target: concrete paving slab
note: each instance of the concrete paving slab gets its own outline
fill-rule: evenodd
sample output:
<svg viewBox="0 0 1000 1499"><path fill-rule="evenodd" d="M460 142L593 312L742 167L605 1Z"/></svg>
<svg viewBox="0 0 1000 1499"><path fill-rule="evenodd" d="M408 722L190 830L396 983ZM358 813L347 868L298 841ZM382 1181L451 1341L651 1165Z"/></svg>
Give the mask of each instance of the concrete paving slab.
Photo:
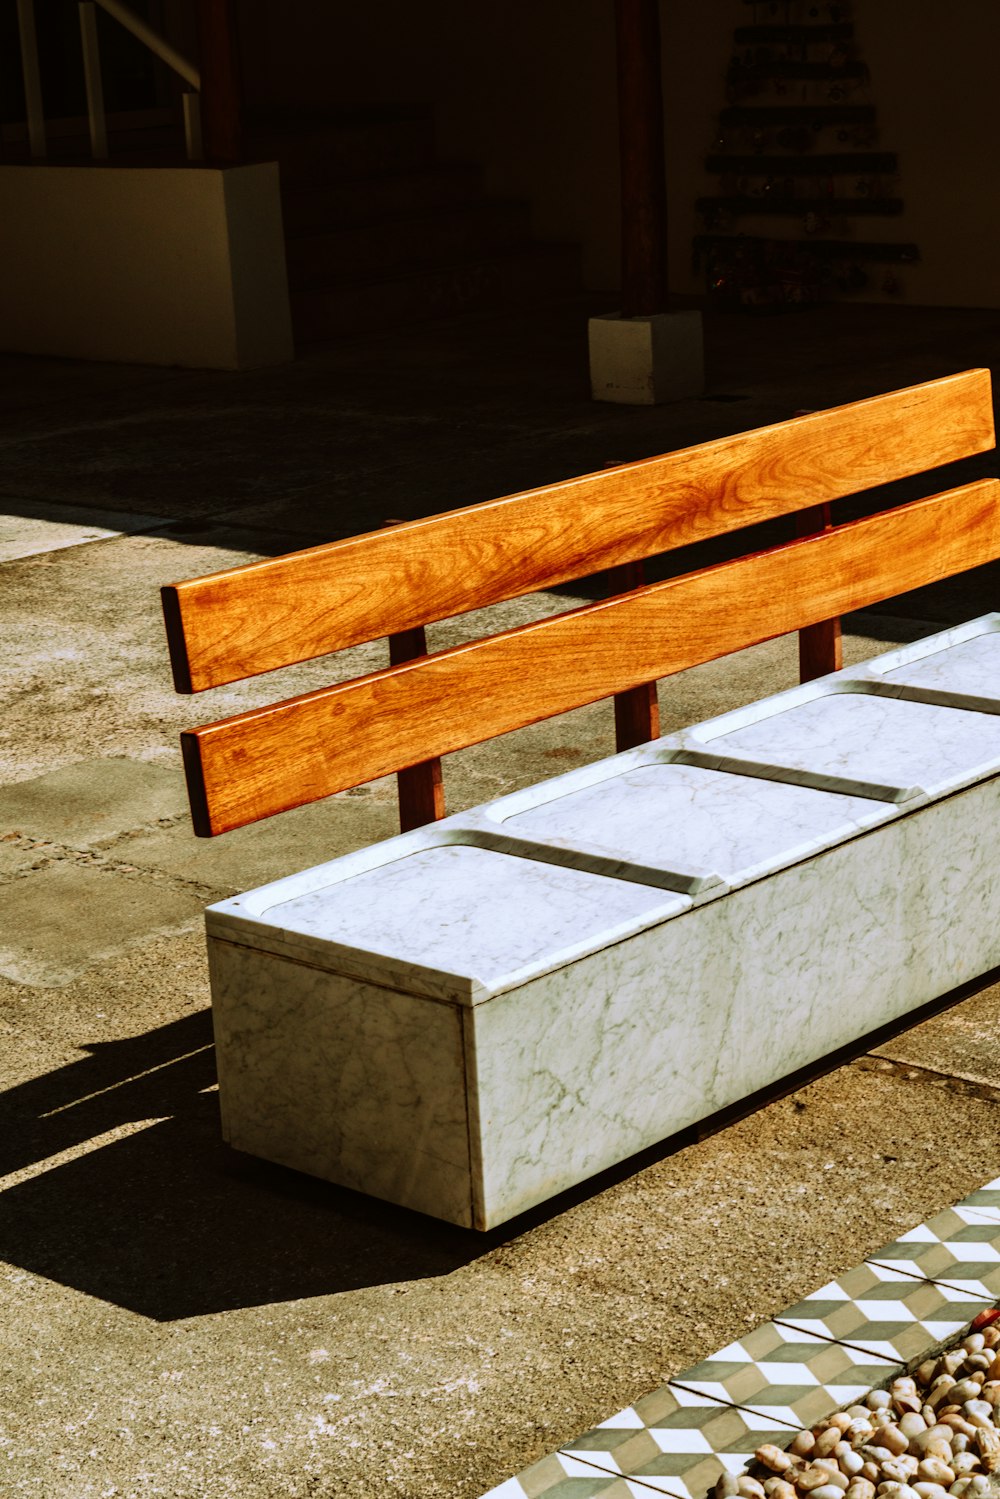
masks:
<svg viewBox="0 0 1000 1499"><path fill-rule="evenodd" d="M1000 1097L1000 984L994 984L970 998L898 1036L873 1050L873 1055L902 1065L913 1066L959 1078L996 1090Z"/></svg>
<svg viewBox="0 0 1000 1499"><path fill-rule="evenodd" d="M145 530L171 522L163 516L122 512L83 510L75 506L0 497L0 563Z"/></svg>
<svg viewBox="0 0 1000 1499"><path fill-rule="evenodd" d="M31 868L36 864L44 861L44 855L32 849L23 847L12 841L7 841L0 833L0 876L13 876Z"/></svg>
<svg viewBox="0 0 1000 1499"><path fill-rule="evenodd" d="M15 880L4 887L2 925L0 929L0 974L26 985L57 988L69 982L85 968L150 935L199 922L204 904L195 896L103 869L65 862ZM137 952L136 963L144 967L142 952Z"/></svg>
<svg viewBox="0 0 1000 1499"><path fill-rule="evenodd" d="M115 856L141 868L158 870L222 893L237 893L326 861L368 840L392 836L399 828L394 819L394 790L388 782L381 782L367 796L339 795L212 839L196 838L187 819L173 827L129 836L115 846Z"/></svg>
<svg viewBox="0 0 1000 1499"><path fill-rule="evenodd" d="M88 849L131 828L143 827L184 813L188 808L183 776L178 767L160 765L122 757L109 757L82 761L62 767L36 779L0 788L0 836L13 831L78 849Z"/></svg>

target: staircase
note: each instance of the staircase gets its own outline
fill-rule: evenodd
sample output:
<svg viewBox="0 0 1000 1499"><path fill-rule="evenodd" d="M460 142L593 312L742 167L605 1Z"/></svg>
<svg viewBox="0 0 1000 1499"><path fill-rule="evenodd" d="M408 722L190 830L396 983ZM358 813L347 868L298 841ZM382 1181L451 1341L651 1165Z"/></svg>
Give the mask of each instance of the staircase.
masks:
<svg viewBox="0 0 1000 1499"><path fill-rule="evenodd" d="M249 159L279 161L293 320L297 343L302 344L433 318L537 304L578 291L580 271L577 246L533 242L527 202L486 198L476 166L440 162L435 153L432 111L419 105L343 112L318 120L273 122L250 129L248 144Z"/></svg>

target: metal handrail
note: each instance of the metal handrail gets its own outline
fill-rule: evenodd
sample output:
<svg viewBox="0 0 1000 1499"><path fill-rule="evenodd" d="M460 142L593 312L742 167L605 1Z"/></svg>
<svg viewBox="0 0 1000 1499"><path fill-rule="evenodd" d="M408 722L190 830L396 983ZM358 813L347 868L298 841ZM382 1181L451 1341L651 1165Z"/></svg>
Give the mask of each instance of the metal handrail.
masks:
<svg viewBox="0 0 1000 1499"><path fill-rule="evenodd" d="M200 70L192 64L121 0L96 0L103 10L113 17L144 45L196 91L201 91Z"/></svg>
<svg viewBox="0 0 1000 1499"><path fill-rule="evenodd" d="M190 87L182 96L186 147L189 160L202 159L200 114L201 71L121 0L80 0L79 9L85 81L92 155L96 160L108 157L107 132L95 7L96 3ZM17 5L29 148L32 159L46 156L46 132L40 77L33 0L17 0Z"/></svg>

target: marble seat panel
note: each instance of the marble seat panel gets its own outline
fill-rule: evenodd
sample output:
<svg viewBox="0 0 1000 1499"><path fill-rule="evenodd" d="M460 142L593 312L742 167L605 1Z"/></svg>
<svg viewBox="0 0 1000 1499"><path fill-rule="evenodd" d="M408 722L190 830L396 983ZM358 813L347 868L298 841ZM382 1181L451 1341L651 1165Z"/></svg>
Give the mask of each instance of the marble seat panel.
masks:
<svg viewBox="0 0 1000 1499"><path fill-rule="evenodd" d="M694 730L692 736L731 763L741 761L750 766L781 769L806 774L814 785L869 787L874 794L895 793L898 800L942 795L978 777L1000 771L1000 715L880 694L865 689L867 684L844 682L839 689L817 694L758 717L756 721L728 731Z"/></svg>
<svg viewBox="0 0 1000 1499"><path fill-rule="evenodd" d="M617 860L639 872L645 869L667 870L690 882L692 891L722 882L731 889L822 850L895 815L894 808L882 802L657 758L657 751L651 748L648 761L573 790L560 780L540 789L524 810L511 810L522 797L494 805L488 811L510 833L523 835L563 849L589 850Z"/></svg>

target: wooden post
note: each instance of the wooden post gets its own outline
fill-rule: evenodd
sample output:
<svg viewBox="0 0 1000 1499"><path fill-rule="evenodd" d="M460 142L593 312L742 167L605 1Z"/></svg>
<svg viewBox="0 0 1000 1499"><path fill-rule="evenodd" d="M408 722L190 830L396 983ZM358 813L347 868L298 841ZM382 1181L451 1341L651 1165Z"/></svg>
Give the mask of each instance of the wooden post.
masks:
<svg viewBox="0 0 1000 1499"><path fill-rule="evenodd" d="M400 831L405 832L445 817L445 803L441 762L439 757L417 764L397 772L397 779ZM388 636L390 664L394 666L427 655L426 640L423 626Z"/></svg>
<svg viewBox="0 0 1000 1499"><path fill-rule="evenodd" d="M655 680L614 695L616 751L621 752L658 738L660 733L657 685ZM608 570L613 592L625 592L642 586L645 581L643 561L624 564Z"/></svg>
<svg viewBox="0 0 1000 1499"><path fill-rule="evenodd" d="M799 630L799 655L800 681L804 683L840 669L843 663L841 618L836 617ZM795 518L797 536L803 538L833 529L830 504L826 503L798 512Z"/></svg>
<svg viewBox="0 0 1000 1499"><path fill-rule="evenodd" d="M446 814L441 758L433 758L397 772L397 789L400 831L406 832L443 818ZM426 635L423 627L419 626L392 634L388 636L390 665L395 666L427 655ZM403 523L397 519L388 519L382 523L386 528Z"/></svg>
<svg viewBox="0 0 1000 1499"><path fill-rule="evenodd" d="M659 0L615 0L618 71L618 99L621 181L622 264L622 316L633 317L665 312L667 304L667 216Z"/></svg>
<svg viewBox="0 0 1000 1499"><path fill-rule="evenodd" d="M843 663L841 619L837 617L799 630L799 664L800 682L804 683L840 669ZM795 534L801 539L833 529L830 503L820 505L807 508L795 514ZM795 418L812 414L812 408L799 408L792 413Z"/></svg>
<svg viewBox="0 0 1000 1499"><path fill-rule="evenodd" d="M201 82L201 127L205 159L210 163L225 165L241 162L244 154L241 83L235 8L234 0L197 0L197 13Z"/></svg>

